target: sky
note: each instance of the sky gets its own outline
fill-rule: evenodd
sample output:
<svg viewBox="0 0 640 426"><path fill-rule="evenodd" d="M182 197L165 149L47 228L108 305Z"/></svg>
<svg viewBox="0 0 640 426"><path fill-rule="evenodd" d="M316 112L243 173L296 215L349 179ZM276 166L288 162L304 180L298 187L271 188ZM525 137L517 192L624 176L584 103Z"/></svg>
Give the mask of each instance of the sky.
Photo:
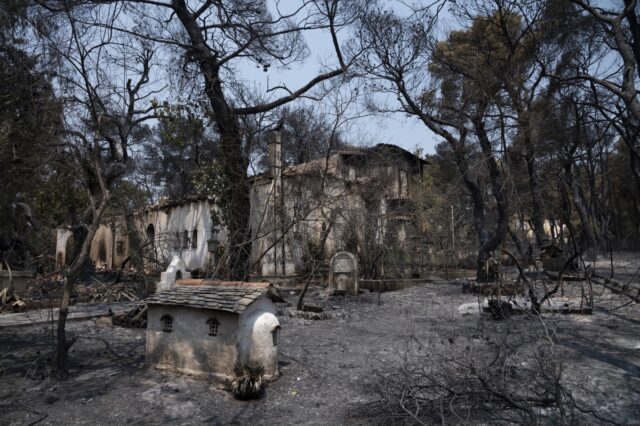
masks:
<svg viewBox="0 0 640 426"><path fill-rule="evenodd" d="M246 87L253 88L255 92L271 96L271 99L284 95L284 91L266 94L267 88L284 85L293 92L321 73L338 66L329 31L315 30L302 33L308 48L308 56L304 61L292 65L287 69L279 68L274 64L265 71L254 63L240 58L233 61L233 70L236 78L244 82ZM442 141L416 118L400 113L389 113L382 115L366 115L353 121L349 128L342 135L347 142L359 146L368 146L380 143L386 143L398 145L414 153L418 149L424 154L434 153L436 145ZM152 89L164 93L169 101L175 101L176 91L160 89L167 84L163 70L159 70L157 80L153 78ZM399 108L399 102L391 95L388 100L378 94L375 102L384 103L391 108ZM350 34L344 29L337 35L341 44L348 42ZM121 26L127 28L135 26L125 13L122 18ZM396 1L381 0L395 10L404 3ZM311 100L296 100L287 105L295 106L303 102L312 105ZM124 81L131 76L125 71L120 77ZM361 107L351 109L353 114L364 111ZM296 4L297 2L287 3L279 2L280 6ZM162 56L161 60L172 60L168 57Z"/></svg>
<svg viewBox="0 0 640 426"><path fill-rule="evenodd" d="M364 117L356 119L347 137L348 142L357 145L369 145L379 143L388 143L400 146L412 152L420 148L424 154L433 153L437 144L442 140L433 133L415 117L407 117L405 113L390 114ZM322 63L333 65L337 64L328 31L307 31L304 36L310 53L304 62L292 66L287 70L280 69L272 66L266 72L254 64L247 63L242 65L238 68L241 74L241 78L250 84L255 85L263 94L267 88L285 84L292 91L305 84L317 75L322 68ZM390 105L397 108L398 104L395 99L391 99ZM340 42L345 42L348 35L342 33ZM300 101L294 101L293 105Z"/></svg>

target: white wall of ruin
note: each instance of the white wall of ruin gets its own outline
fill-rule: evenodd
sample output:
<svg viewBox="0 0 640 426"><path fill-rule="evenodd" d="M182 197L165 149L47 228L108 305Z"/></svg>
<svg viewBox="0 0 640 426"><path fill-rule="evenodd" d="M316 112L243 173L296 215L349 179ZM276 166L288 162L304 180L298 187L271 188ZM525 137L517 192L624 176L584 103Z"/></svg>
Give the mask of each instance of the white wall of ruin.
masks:
<svg viewBox="0 0 640 426"><path fill-rule="evenodd" d="M212 239L225 243L227 238L227 230L221 227L212 234L213 223L211 212L215 207L207 200L199 200L169 207L159 207L148 209L141 218L138 227L140 232L148 236L149 225L153 225L155 254L160 262L166 264L171 260L174 255L178 255L185 263L190 270L197 269L207 270L213 267L214 258L208 250L208 240Z"/></svg>
<svg viewBox="0 0 640 426"><path fill-rule="evenodd" d="M276 308L267 295L263 296L250 305L242 314L240 318L239 329L241 331L238 342L239 356L240 363L249 364L261 364L264 368L264 374L267 379L271 379L277 377L278 373L278 353L277 340L278 336L274 339L273 332L278 333L280 328L279 322L276 316Z"/></svg>
<svg viewBox="0 0 640 426"><path fill-rule="evenodd" d="M114 240L113 233L110 226L102 224L98 229L91 244L90 252L90 256L97 268L110 267L113 265L113 259L114 249L113 244Z"/></svg>
<svg viewBox="0 0 640 426"><path fill-rule="evenodd" d="M225 243L227 238L226 228L219 229L212 235L213 222L210 214L214 207L206 199L168 207L154 206L126 217L120 217L99 226L91 245L90 256L97 268L119 268L134 248L133 240L134 234L145 253L145 257L155 256L161 270L170 262L174 255L178 255L190 269L198 269L206 270L212 267L213 256L208 252L208 240L213 239ZM67 228L59 228L56 234L56 262L68 262L67 243L72 234ZM149 244L149 238L153 234L153 245ZM151 225L153 232L149 232Z"/></svg>
<svg viewBox="0 0 640 426"><path fill-rule="evenodd" d="M55 255L56 263L56 268L61 268L66 264L67 258L66 249L67 243L69 239L72 235L72 230L65 228L59 228L56 232L56 257Z"/></svg>
<svg viewBox="0 0 640 426"><path fill-rule="evenodd" d="M535 244L535 234L531 225L528 221L515 217L511 221L511 227L521 239L525 240L530 244ZM555 239L562 235L564 236L566 242L568 241L569 231L565 224L561 226L556 222L546 219L543 222L544 234L550 239Z"/></svg>
<svg viewBox="0 0 640 426"><path fill-rule="evenodd" d="M238 355L239 316L230 312L163 305L149 305L146 338L146 359L148 365L162 369L168 369L190 374L201 375L210 375L223 379L232 378ZM173 328L171 332L163 331L163 325L161 320L164 315L170 315L173 320ZM214 317L219 323L217 336L210 336L208 321Z"/></svg>
<svg viewBox="0 0 640 426"><path fill-rule="evenodd" d="M146 357L148 365L162 369L168 369L196 375L208 375L227 380L234 375L234 369L238 363L258 363L264 367L267 380L278 376L278 351L273 339L273 331L279 327L275 307L266 294L253 303L240 315L223 311L154 304L149 305L147 326ZM162 317L166 315L172 316L172 332L163 331ZM218 334L214 336L209 335L209 322L213 317L218 321Z"/></svg>

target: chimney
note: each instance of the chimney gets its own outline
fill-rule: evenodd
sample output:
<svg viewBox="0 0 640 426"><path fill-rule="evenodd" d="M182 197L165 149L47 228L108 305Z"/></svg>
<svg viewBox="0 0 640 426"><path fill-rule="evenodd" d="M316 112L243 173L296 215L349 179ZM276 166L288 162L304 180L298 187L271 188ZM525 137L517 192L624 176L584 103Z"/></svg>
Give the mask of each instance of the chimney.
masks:
<svg viewBox="0 0 640 426"><path fill-rule="evenodd" d="M269 168L271 175L274 179L280 176L282 165L282 153L281 132L278 130L276 130L271 132L269 136L268 155Z"/></svg>

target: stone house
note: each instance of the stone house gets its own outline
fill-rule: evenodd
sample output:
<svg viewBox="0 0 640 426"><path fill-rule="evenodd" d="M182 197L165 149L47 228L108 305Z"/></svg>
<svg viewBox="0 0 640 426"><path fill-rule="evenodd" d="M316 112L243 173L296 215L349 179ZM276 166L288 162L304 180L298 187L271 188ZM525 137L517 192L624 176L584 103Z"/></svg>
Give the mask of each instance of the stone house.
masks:
<svg viewBox="0 0 640 426"><path fill-rule="evenodd" d="M251 178L251 271L254 275L269 277L290 277L305 273L311 256L321 258L324 268L328 268L331 257L339 251L348 251L358 255L361 272L370 275L415 276L421 272L420 256L424 241L419 240L412 214L411 190L422 175L426 161L396 145L380 144L372 147L343 149L325 158L283 168L281 145L276 139L269 146L269 171ZM92 244L91 257L97 267L117 268L122 266L131 253L144 252L146 270L162 271L177 254L191 271L198 269L209 275L224 275L225 262L224 247L227 237L225 228L217 225L215 204L206 198L177 201L164 201L136 212L109 220L100 227ZM57 245L57 259L64 259L64 250L70 231L59 230Z"/></svg>
<svg viewBox="0 0 640 426"><path fill-rule="evenodd" d="M188 285L177 285L168 290L159 292L147 299L148 313L146 340L146 361L149 366L228 381L232 379L236 368L245 365L261 365L264 369L264 376L267 380L276 378L278 374L278 340L280 327L276 315L276 309L269 296L268 283L250 283L230 282L211 285L191 285L208 283L202 280L185 280Z"/></svg>
<svg viewBox="0 0 640 426"><path fill-rule="evenodd" d="M275 137L269 147L269 172L255 177L251 189L252 262L258 275L275 277L294 276L305 272L310 256L320 256L326 266L335 252L346 251L354 253L359 257L365 273L371 274L371 269L385 262L376 262L375 258L382 250L389 261L373 274L390 274L398 276L416 275L420 270L412 236L416 235L411 209L411 191L416 179L421 178L426 161L396 145L380 144L367 148L354 148L341 150L326 158L287 167L282 166L280 143Z"/></svg>

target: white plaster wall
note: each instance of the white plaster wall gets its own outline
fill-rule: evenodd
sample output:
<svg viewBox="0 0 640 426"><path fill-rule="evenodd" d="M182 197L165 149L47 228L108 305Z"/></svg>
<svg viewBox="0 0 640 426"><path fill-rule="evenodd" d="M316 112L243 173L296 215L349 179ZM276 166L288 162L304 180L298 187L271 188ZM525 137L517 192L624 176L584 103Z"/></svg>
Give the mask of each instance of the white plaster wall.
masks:
<svg viewBox="0 0 640 426"><path fill-rule="evenodd" d="M230 312L161 305L149 305L146 339L146 356L147 364L158 368L175 370L191 374L210 374L227 380L233 376L238 357L237 347L239 326L239 316ZM173 319L173 332L163 332L161 318L166 314L171 315ZM214 317L219 321L218 336L209 336L209 326L206 321Z"/></svg>
<svg viewBox="0 0 640 426"><path fill-rule="evenodd" d="M149 224L153 224L155 232L155 245L156 255L161 262L168 263L174 255L178 255L185 263L189 269L197 269L207 270L210 265L211 256L208 250L208 245L207 241L213 237L219 241L225 242L227 238L227 233L225 229L218 229L215 235L211 234L212 227L211 210L214 208L206 199L168 208L158 208L148 212L140 227L141 232L145 232ZM190 242L185 249L183 240L176 248L176 233L179 233L182 241L184 231L187 231ZM191 244L194 230L197 230L197 243L195 249Z"/></svg>
<svg viewBox="0 0 640 426"><path fill-rule="evenodd" d="M65 265L67 260L66 250L66 246L69 238L72 236L72 231L68 229L61 228L56 230L56 267L59 268Z"/></svg>
<svg viewBox="0 0 640 426"><path fill-rule="evenodd" d="M270 379L277 377L278 373L278 346L273 344L273 333L277 328L279 331L279 322L276 316L276 309L270 299L265 295L249 306L249 307L241 316L240 320L239 359L244 363L259 364L263 366L265 378Z"/></svg>
<svg viewBox="0 0 640 426"><path fill-rule="evenodd" d="M516 233L522 238L526 239L529 244L535 244L535 233L528 221L523 221L516 217L511 219L511 225L515 230ZM559 236L561 232L561 227L546 218L543 222L543 226L545 234L548 238L551 238ZM568 229L566 225L562 225L562 232L566 237L568 234Z"/></svg>
<svg viewBox="0 0 640 426"><path fill-rule="evenodd" d="M274 247L273 243L274 239L279 239L281 234L281 223L274 220L274 190L273 181L255 185L251 189L251 226L254 237L252 244L252 263L260 259L258 269L259 273L264 276L287 275L296 275L296 265L299 261L299 251L293 246L292 235L287 235L284 242L285 251L284 256L284 274L283 270L283 244L280 239ZM285 188L285 193L289 192Z"/></svg>
<svg viewBox="0 0 640 426"><path fill-rule="evenodd" d="M275 306L265 294L248 307L242 315L221 311L159 305L149 305L146 339L146 356L147 364L154 367L179 371L191 374L204 374L227 380L234 376L235 368L240 362L254 362L263 365L265 369L265 378L270 379L278 376L278 347L274 346L272 332L279 326ZM163 332L161 319L165 314L173 317L173 331ZM219 321L218 336L209 336L208 320L214 317Z"/></svg>
<svg viewBox="0 0 640 426"><path fill-rule="evenodd" d="M98 229L91 244L90 252L90 256L97 268L105 267L109 268L113 267L113 257L114 253L113 238L113 233L109 225L101 224Z"/></svg>

